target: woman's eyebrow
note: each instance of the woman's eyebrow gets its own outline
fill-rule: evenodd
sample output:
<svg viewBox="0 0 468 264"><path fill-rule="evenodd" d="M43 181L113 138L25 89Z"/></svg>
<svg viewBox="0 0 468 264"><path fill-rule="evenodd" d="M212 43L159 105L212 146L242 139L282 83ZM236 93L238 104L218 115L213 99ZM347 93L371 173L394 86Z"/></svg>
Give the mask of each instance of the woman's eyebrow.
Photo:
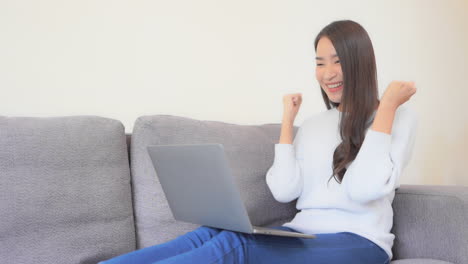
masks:
<svg viewBox="0 0 468 264"><path fill-rule="evenodd" d="M322 57L317 57L314 59L319 60L324 60L324 58ZM336 54L334 54L330 56L331 58L338 57L338 55Z"/></svg>

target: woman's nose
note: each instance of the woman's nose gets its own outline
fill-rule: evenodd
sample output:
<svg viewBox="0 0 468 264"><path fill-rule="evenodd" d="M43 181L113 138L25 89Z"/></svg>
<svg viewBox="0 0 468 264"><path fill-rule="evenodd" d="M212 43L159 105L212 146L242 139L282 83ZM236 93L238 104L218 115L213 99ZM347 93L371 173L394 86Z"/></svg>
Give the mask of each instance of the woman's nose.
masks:
<svg viewBox="0 0 468 264"><path fill-rule="evenodd" d="M330 80L334 78L337 74L336 70L332 67L327 67L325 70L324 74L324 78L328 80Z"/></svg>

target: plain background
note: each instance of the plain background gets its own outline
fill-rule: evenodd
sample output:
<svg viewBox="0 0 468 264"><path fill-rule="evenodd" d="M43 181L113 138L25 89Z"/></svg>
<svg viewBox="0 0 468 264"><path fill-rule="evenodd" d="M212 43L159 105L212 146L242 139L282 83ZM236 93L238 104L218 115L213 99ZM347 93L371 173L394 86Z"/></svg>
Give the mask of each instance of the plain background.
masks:
<svg viewBox="0 0 468 264"><path fill-rule="evenodd" d="M415 81L419 92L409 101L420 117L419 129L412 160L402 176L401 183L418 184L451 184L468 186L467 166L468 162L468 112L465 107L468 93L465 79L468 75L468 0L360 1L287 1L257 0L217 1L213 0L171 1L90 0L80 1L48 0L0 0L0 114L8 116L37 116L98 115L121 120L130 134L136 117L143 115L163 114L249 125L281 122L283 108L282 97L288 93L303 93L303 103L294 125L300 125L305 118L326 109L316 80L313 41L319 30L334 20L350 19L360 23L368 32L373 42L376 55L379 80L379 89L381 96L391 80Z"/></svg>

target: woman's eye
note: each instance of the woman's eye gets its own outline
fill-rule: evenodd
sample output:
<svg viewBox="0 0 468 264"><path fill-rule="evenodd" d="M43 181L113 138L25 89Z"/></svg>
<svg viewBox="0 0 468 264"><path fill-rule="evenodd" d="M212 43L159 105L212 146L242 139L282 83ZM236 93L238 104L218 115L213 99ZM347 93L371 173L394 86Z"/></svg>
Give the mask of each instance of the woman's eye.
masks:
<svg viewBox="0 0 468 264"><path fill-rule="evenodd" d="M317 66L322 66L324 64L317 64Z"/></svg>
<svg viewBox="0 0 468 264"><path fill-rule="evenodd" d="M336 60L336 63L340 63L339 59L337 62Z"/></svg>

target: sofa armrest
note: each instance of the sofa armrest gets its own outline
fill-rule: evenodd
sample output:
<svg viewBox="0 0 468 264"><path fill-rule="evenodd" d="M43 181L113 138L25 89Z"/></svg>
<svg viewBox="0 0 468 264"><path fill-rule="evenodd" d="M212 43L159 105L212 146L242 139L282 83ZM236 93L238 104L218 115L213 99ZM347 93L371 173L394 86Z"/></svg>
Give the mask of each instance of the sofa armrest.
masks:
<svg viewBox="0 0 468 264"><path fill-rule="evenodd" d="M468 210L468 187L458 186L411 185L402 185L397 190L393 203L394 215L394 222L392 233L396 236L393 249L394 259L421 258L429 258L447 261L455 263L465 263L468 259Z"/></svg>

